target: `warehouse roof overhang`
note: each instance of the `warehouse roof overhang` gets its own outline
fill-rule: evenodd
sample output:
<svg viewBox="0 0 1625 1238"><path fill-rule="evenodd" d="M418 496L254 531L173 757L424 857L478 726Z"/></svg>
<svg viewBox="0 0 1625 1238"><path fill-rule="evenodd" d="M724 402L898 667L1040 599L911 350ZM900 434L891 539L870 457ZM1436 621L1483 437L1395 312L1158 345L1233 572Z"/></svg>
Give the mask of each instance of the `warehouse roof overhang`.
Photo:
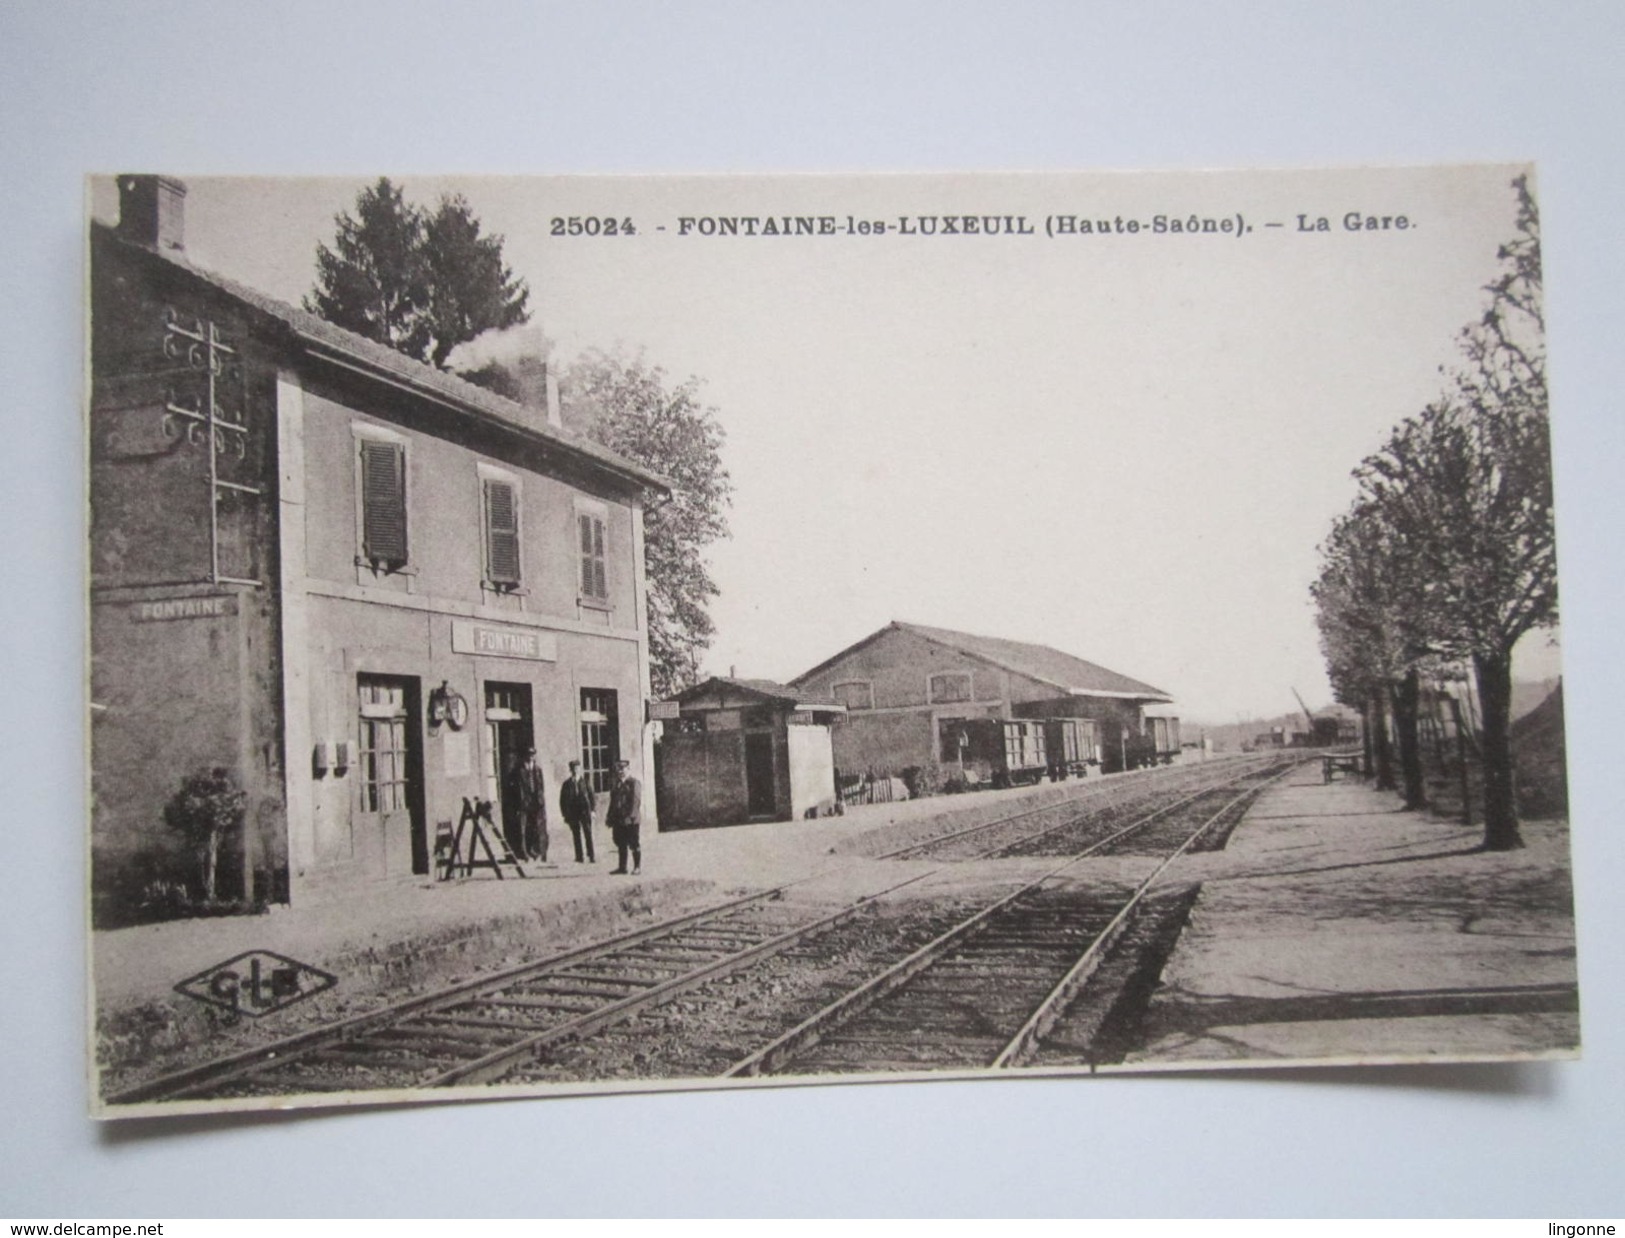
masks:
<svg viewBox="0 0 1625 1238"><path fill-rule="evenodd" d="M845 713L846 707L832 699L809 693L768 680L714 676L677 694L673 699L681 705L697 704L713 697L725 701L731 693L742 698L733 704L769 703L796 711Z"/></svg>
<svg viewBox="0 0 1625 1238"><path fill-rule="evenodd" d="M899 621L895 621L859 641L796 678L799 684L894 631L907 633L1054 689L1062 696L1170 702L1175 698L1163 690L1045 645L983 636Z"/></svg>

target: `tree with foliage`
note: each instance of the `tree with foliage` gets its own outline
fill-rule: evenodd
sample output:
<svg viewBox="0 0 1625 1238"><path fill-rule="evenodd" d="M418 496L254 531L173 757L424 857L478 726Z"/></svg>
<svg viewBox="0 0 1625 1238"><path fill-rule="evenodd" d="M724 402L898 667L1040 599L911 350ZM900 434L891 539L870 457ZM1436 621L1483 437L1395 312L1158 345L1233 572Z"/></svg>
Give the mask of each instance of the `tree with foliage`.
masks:
<svg viewBox="0 0 1625 1238"><path fill-rule="evenodd" d="M1513 182L1518 202L1515 238L1498 251L1503 273L1487 287L1491 299L1483 317L1464 330L1460 344L1467 364L1453 374L1450 391L1395 429L1386 444L1355 471L1362 492L1352 519L1385 539L1380 570L1401 583L1393 595L1417 647L1473 668L1482 710L1481 756L1485 779L1485 849L1502 850L1520 847L1510 742L1512 650L1524 635L1557 620L1557 589L1541 291L1538 213L1524 177Z"/></svg>
<svg viewBox="0 0 1625 1238"><path fill-rule="evenodd" d="M445 196L432 213L406 202L402 191L385 177L359 194L353 214L344 211L335 217L335 245L317 244L315 289L305 298L305 308L339 326L442 369L452 349L488 330L513 326L528 320L528 287L503 263L501 235L485 235L464 196Z"/></svg>
<svg viewBox="0 0 1625 1238"><path fill-rule="evenodd" d="M424 248L429 294L425 320L432 343L427 360L443 369L453 348L487 331L515 326L528 321L528 287L502 260L503 236L484 234L466 199L460 194L443 198L435 212L424 220Z"/></svg>
<svg viewBox="0 0 1625 1238"><path fill-rule="evenodd" d="M720 455L725 436L714 409L702 402L697 378L673 385L660 367L593 350L568 367L560 385L565 423L615 451L666 475L674 484L671 501L646 511L645 528L652 690L656 697L670 696L699 680L699 663L716 630L706 607L718 592L703 555L708 545L728 535L726 512L732 496L731 480Z"/></svg>
<svg viewBox="0 0 1625 1238"><path fill-rule="evenodd" d="M198 858L203 896L210 904L216 900L218 862L222 846L230 838L240 835L245 819L246 792L234 786L228 771L223 766L198 771L187 777L162 811L166 825L177 833Z"/></svg>

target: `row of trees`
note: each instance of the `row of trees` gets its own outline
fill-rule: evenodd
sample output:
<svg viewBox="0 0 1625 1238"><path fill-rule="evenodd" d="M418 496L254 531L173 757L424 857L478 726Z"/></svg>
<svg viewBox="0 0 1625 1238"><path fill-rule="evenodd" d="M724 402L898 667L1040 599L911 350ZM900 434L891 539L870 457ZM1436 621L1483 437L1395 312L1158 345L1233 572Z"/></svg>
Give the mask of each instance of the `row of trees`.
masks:
<svg viewBox="0 0 1625 1238"><path fill-rule="evenodd" d="M1337 699L1364 712L1373 735L1381 780L1393 787L1385 714L1392 714L1406 806L1419 808L1426 799L1416 721L1424 686L1473 675L1480 700L1486 849L1503 850L1521 847L1510 742L1513 649L1526 633L1555 624L1558 614L1538 211L1525 176L1512 182L1518 204L1514 237L1499 249L1500 274L1488 287L1488 308L1460 336L1461 363L1450 372L1440 397L1396 427L1385 444L1354 471L1359 493L1320 548L1322 567L1312 593L1329 674Z"/></svg>
<svg viewBox="0 0 1625 1238"><path fill-rule="evenodd" d="M667 697L696 681L701 657L715 634L707 607L718 592L703 555L710 544L726 535L731 482L721 456L725 435L714 410L703 402L696 378L674 384L661 368L617 354L593 351L579 358L558 377L566 425L623 455L662 473L675 483L672 501L647 512L645 529L653 693ZM397 186L384 177L358 195L353 211L337 215L334 246L317 245L315 286L304 307L335 324L441 369L451 368L458 346L529 322L528 287L503 261L503 236L485 233L463 196L445 196L432 211L410 204ZM544 388L526 378L546 367L545 344L535 332L529 349L461 371L461 377L520 401L542 398Z"/></svg>

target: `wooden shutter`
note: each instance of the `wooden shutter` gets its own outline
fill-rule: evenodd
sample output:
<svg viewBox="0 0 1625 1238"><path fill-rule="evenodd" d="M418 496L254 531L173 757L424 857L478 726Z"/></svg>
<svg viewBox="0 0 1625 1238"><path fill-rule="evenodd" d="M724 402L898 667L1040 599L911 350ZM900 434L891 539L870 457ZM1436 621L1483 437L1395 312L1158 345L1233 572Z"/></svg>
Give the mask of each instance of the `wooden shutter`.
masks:
<svg viewBox="0 0 1625 1238"><path fill-rule="evenodd" d="M605 525L602 519L595 517L592 520L594 539L594 547L593 551L595 567L594 584L594 596L607 600L606 558L605 551Z"/></svg>
<svg viewBox="0 0 1625 1238"><path fill-rule="evenodd" d="M582 594L594 598L607 598L607 579L605 565L605 546L604 523L599 517L586 513L578 513L581 564L580 585Z"/></svg>
<svg viewBox="0 0 1625 1238"><path fill-rule="evenodd" d="M516 486L509 482L487 478L484 483L486 516L488 576L493 583L518 584L521 578L520 551Z"/></svg>
<svg viewBox="0 0 1625 1238"><path fill-rule="evenodd" d="M361 440L361 470L363 533L363 557L376 562L402 566L408 560L404 476L404 448L400 444L367 439Z"/></svg>

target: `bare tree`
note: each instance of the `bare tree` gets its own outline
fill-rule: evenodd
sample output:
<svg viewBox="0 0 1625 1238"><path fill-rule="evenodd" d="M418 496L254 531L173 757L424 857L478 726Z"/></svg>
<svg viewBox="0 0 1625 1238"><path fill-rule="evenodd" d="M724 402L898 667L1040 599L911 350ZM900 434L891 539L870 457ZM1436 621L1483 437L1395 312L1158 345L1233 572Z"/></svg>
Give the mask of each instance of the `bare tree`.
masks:
<svg viewBox="0 0 1625 1238"><path fill-rule="evenodd" d="M1452 389L1421 413L1398 426L1386 445L1357 470L1367 513L1390 531L1407 577L1416 583L1405 601L1431 649L1472 666L1482 707L1482 757L1485 780L1485 848L1500 851L1520 847L1510 745L1511 663L1514 646L1530 631L1556 623L1558 604L1541 288L1538 212L1524 177L1513 182L1518 201L1516 236L1499 250L1503 273L1486 288L1491 297L1484 316L1464 330L1460 344L1467 364L1451 375Z"/></svg>
<svg viewBox="0 0 1625 1238"><path fill-rule="evenodd" d="M1397 561L1390 534L1375 511L1359 504L1338 520L1320 549L1323 570L1311 590L1330 680L1338 699L1361 710L1372 738L1379 789L1394 789L1395 784L1387 718L1392 709L1400 743L1407 807L1421 807L1423 792L1416 742L1414 697L1400 689L1416 674L1402 590L1396 577ZM1409 721L1403 707L1410 701Z"/></svg>

